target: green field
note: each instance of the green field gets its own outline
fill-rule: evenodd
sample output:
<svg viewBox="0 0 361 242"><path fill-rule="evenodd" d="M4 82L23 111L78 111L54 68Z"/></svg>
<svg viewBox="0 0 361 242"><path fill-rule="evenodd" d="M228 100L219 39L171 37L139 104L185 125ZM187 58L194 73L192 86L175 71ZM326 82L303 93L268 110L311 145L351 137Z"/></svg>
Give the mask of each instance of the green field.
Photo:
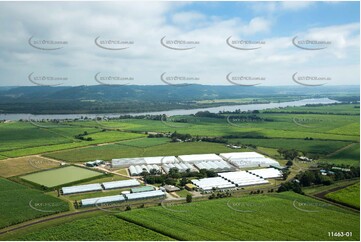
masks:
<svg viewBox="0 0 361 242"><path fill-rule="evenodd" d="M360 183L356 183L358 184L355 184L340 190L326 194L326 198L336 202L350 206L356 208L360 209Z"/></svg>
<svg viewBox="0 0 361 242"><path fill-rule="evenodd" d="M119 142L118 143L118 144L132 146L142 148L144 148L159 145L169 143L171 139L167 138L143 138L141 139L136 139Z"/></svg>
<svg viewBox="0 0 361 242"><path fill-rule="evenodd" d="M163 207L156 207L120 213L118 217L169 236L178 240L355 240L359 240L360 215L298 194L288 192L279 194L247 196L240 198L232 198L199 202L176 206L172 206L170 210ZM354 234L352 238L329 237L328 231L350 231ZM304 211L296 209L301 207Z"/></svg>
<svg viewBox="0 0 361 242"><path fill-rule="evenodd" d="M23 240L52 241L56 240L65 241L73 240L84 241L120 241L152 241L173 240L168 237L153 231L109 215L100 216L84 219L80 219L63 224L51 227L19 237L12 238L15 240Z"/></svg>
<svg viewBox="0 0 361 242"><path fill-rule="evenodd" d="M202 142L198 142L196 143L169 143L146 148L142 148L122 145L114 144L95 147L89 147L80 149L63 151L50 153L45 155L45 156L65 161L72 162L86 161L94 159L110 160L114 158L140 157L155 156L165 156L172 155L191 154L214 153L228 152L235 151L222 144Z"/></svg>
<svg viewBox="0 0 361 242"><path fill-rule="evenodd" d="M49 188L58 186L70 183L87 179L103 175L102 173L95 171L90 170L83 168L72 166L68 166L61 168L38 172L23 176L19 177L22 179L34 183L45 186Z"/></svg>
<svg viewBox="0 0 361 242"><path fill-rule="evenodd" d="M15 224L19 223L36 218L45 216L63 211L68 211L68 204L65 202L54 197L44 194L38 190L30 189L24 186L2 178L0 178L0 199L1 203L0 210L0 228L6 227Z"/></svg>
<svg viewBox="0 0 361 242"><path fill-rule="evenodd" d="M16 122L12 123L0 123L0 157L16 157L28 155L38 154L46 152L72 148L80 147L103 143L114 142L143 137L145 135L140 134L116 131L108 131L104 132L100 127L81 127L81 122L74 126L70 125L56 125L44 124L47 128L38 127L30 123ZM85 141L74 138L76 135L85 133L89 134L83 137L86 138L92 137L93 141Z"/></svg>
<svg viewBox="0 0 361 242"><path fill-rule="evenodd" d="M327 113L355 115L360 114L360 106L357 104L340 104L336 105L318 106L314 106L294 107L290 107L278 109L272 109L266 111L283 112L307 112L322 113L327 114Z"/></svg>
<svg viewBox="0 0 361 242"><path fill-rule="evenodd" d="M248 139L242 138L244 139L230 139L229 142L233 143L248 144L252 144L257 146L273 148L279 148L281 147L285 149L296 149L296 150L308 153L327 154L346 146L352 143L349 142L341 141L336 141L314 140L290 139Z"/></svg>
<svg viewBox="0 0 361 242"><path fill-rule="evenodd" d="M327 157L321 158L320 161L335 164L347 164L357 166L361 165L360 164L360 144L358 143L353 145L352 145L341 151L334 154L334 155Z"/></svg>

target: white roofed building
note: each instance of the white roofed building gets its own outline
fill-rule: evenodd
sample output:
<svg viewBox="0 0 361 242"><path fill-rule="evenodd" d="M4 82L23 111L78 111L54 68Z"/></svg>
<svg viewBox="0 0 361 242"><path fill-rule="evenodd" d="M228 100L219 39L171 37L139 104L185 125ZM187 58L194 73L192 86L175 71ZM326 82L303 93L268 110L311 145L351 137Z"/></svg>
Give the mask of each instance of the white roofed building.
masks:
<svg viewBox="0 0 361 242"><path fill-rule="evenodd" d="M178 156L178 159L181 161L186 162L191 164L200 163L198 162L216 161L222 161L223 159L217 155L215 154L197 154L193 155L182 155Z"/></svg>
<svg viewBox="0 0 361 242"><path fill-rule="evenodd" d="M233 165L239 168L243 168L262 167L269 167L272 165L279 166L279 164L277 161L258 153L254 152L234 152L230 153L221 153L220 156Z"/></svg>

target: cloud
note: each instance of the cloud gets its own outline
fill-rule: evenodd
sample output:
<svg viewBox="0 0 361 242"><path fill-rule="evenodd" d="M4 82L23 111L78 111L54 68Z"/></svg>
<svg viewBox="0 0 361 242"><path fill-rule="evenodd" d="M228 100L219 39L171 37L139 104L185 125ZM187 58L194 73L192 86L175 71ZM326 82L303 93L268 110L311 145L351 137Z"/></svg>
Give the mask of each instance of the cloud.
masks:
<svg viewBox="0 0 361 242"><path fill-rule="evenodd" d="M38 2L16 3L0 2L0 65L1 85L32 85L26 80L29 73L43 74L70 77L66 85L96 85L94 74L99 73L134 77L134 84L161 84L160 75L164 72L181 75L200 76L200 84L228 85L225 75L230 72L269 76L267 85L291 85L290 76L294 72L317 71L317 66L330 75L347 77L346 81L335 79L335 83L359 84L359 72L357 66L359 62L359 23L354 23L322 27L296 32L300 38L321 39L330 39L333 45L322 51L304 51L292 45L292 37L285 34L272 35L278 24L274 18L261 14L253 14L247 20L239 16L227 16L194 9L188 4L168 2L136 3L113 3L90 2L85 4L77 2L58 3L54 2ZM54 51L43 51L30 47L27 42L32 35L35 39L64 40L68 42L62 49ZM260 49L255 51L239 51L228 46L225 40L229 37L240 40L263 40L267 43ZM107 40L131 40L135 43L126 50L112 51L101 49L94 44L94 40L97 36ZM165 48L160 44L160 40L164 35L169 39L195 41L200 43L196 48L186 51L176 51ZM281 5L277 2L261 5L265 8L274 9L279 6L290 11L309 7L309 5L300 3Z"/></svg>

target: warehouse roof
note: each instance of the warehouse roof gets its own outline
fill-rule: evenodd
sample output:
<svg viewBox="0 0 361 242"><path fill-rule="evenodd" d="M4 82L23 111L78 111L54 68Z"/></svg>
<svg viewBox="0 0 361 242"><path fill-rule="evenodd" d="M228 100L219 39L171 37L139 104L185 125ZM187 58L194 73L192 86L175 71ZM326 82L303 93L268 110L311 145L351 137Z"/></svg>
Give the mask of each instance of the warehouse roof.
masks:
<svg viewBox="0 0 361 242"><path fill-rule="evenodd" d="M156 190L152 191L145 192L133 193L123 195L126 196L128 200L142 199L158 197L162 197L166 195L165 194L163 191L159 190Z"/></svg>
<svg viewBox="0 0 361 242"><path fill-rule="evenodd" d="M75 186L67 187L63 187L62 190L64 195L78 193L93 191L98 191L103 190L100 184L98 183L96 184L91 184Z"/></svg>
<svg viewBox="0 0 361 242"><path fill-rule="evenodd" d="M178 160L179 159L185 162L191 162L189 163L200 161L212 161L216 160L221 161L222 159L222 158L215 154L194 154L192 155L182 155L178 156Z"/></svg>
<svg viewBox="0 0 361 242"><path fill-rule="evenodd" d="M87 206L94 205L98 204L98 205L106 203L118 202L125 201L125 199L123 195L116 195L114 196L99 197L95 198L83 199L81 200L82 206Z"/></svg>
<svg viewBox="0 0 361 242"><path fill-rule="evenodd" d="M133 193L145 192L149 191L153 191L154 189L154 187L150 186L142 186L140 187L132 188L131 191Z"/></svg>
<svg viewBox="0 0 361 242"><path fill-rule="evenodd" d="M263 158L264 156L258 153L254 152L232 152L228 153L221 153L220 156L226 159L232 159L249 158Z"/></svg>
<svg viewBox="0 0 361 242"><path fill-rule="evenodd" d="M128 187L134 186L138 186L141 184L135 179L131 179L129 180L122 180L118 181L106 182L102 183L103 186L105 190L112 189Z"/></svg>

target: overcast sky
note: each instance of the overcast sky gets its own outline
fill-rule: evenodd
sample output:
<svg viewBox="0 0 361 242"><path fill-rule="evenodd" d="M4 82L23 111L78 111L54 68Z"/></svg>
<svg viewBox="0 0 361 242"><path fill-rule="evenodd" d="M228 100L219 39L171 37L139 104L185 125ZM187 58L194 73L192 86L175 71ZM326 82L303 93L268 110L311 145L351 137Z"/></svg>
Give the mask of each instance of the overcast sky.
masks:
<svg viewBox="0 0 361 242"><path fill-rule="evenodd" d="M294 80L311 85L323 84L328 85L360 84L359 59L359 2L353 2L215 2L200 2L192 3L172 2L134 3L96 2L61 3L51 2L0 2L0 86L35 85L80 85L119 84L168 84L190 83L220 85L230 85L234 84L249 85L299 85ZM175 44L171 42L180 40L191 42L187 44ZM309 44L301 41L324 41L320 44ZM326 80L303 80L308 76L319 78ZM171 77L189 78L187 80L175 80ZM245 41L258 42L255 44L241 44ZM106 40L115 41L107 45ZM61 42L51 44L44 41ZM48 78L62 79L53 81ZM257 80L245 80L246 77Z"/></svg>

